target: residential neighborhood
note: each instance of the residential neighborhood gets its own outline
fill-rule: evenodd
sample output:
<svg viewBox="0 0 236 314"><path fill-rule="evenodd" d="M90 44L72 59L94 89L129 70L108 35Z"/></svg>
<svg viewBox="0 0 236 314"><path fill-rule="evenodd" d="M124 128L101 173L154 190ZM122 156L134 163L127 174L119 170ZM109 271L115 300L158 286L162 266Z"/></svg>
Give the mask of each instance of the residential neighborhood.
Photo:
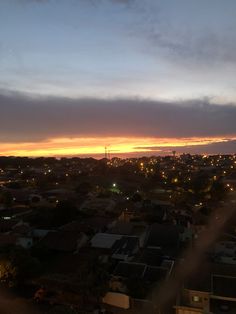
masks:
<svg viewBox="0 0 236 314"><path fill-rule="evenodd" d="M236 155L205 156L199 155L181 155L176 156L122 159L118 158L97 160L93 159L67 158L10 158L0 157L0 179L1 183L0 196L0 277L1 285L44 313L52 313L60 308L75 313L135 313L146 311L153 313L199 314L214 313L234 313L236 306L236 238L235 202L236 181L234 177L236 173Z"/></svg>

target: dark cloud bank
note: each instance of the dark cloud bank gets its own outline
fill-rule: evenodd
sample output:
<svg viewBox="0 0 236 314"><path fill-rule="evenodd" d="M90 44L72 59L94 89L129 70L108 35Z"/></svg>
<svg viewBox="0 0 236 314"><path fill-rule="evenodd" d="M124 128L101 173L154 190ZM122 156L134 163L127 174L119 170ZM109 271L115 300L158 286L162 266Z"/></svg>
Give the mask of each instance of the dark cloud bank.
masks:
<svg viewBox="0 0 236 314"><path fill-rule="evenodd" d="M207 144L208 145L192 145L180 147L175 147L171 146L167 147L159 146L154 147L150 147L148 148L152 151L147 154L151 155L157 152L158 153L164 155L172 153L173 150L177 151L178 154L185 153L196 154L200 153L215 154L220 154L224 153L228 154L232 154L236 153L236 140L232 140L228 139L227 141L223 142ZM147 149L147 147L138 147L138 149Z"/></svg>
<svg viewBox="0 0 236 314"><path fill-rule="evenodd" d="M51 98L29 97L19 94L13 93L9 94L3 93L0 96L0 140L4 142L27 141L37 141L52 137L67 136L138 136L182 138L191 137L231 137L236 136L236 106L232 105L212 105L206 100L187 101L180 103L133 99L116 99L110 100L88 99Z"/></svg>

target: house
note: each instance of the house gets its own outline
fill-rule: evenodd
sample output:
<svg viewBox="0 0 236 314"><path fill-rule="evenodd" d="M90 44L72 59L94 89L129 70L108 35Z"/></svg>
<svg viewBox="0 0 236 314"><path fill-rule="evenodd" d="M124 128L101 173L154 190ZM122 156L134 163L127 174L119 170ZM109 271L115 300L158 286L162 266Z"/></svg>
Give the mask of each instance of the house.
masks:
<svg viewBox="0 0 236 314"><path fill-rule="evenodd" d="M230 241L220 241L215 244L213 250L213 257L215 261L215 262L229 264L235 264L236 266L236 242Z"/></svg>
<svg viewBox="0 0 236 314"><path fill-rule="evenodd" d="M20 246L26 249L30 249L33 245L33 238L29 237L19 236L21 237L18 237L16 241L16 245Z"/></svg>
<svg viewBox="0 0 236 314"><path fill-rule="evenodd" d="M119 263L113 272L109 285L110 287L110 292L122 294L126 297L129 296L129 306L130 310L138 313L145 308L150 310L149 313L154 313L158 310L153 302L154 298L152 294L167 278L169 274L168 270L163 267L155 267L147 265L143 263L129 262L119 262ZM114 301L113 306L117 306Z"/></svg>
<svg viewBox="0 0 236 314"><path fill-rule="evenodd" d="M85 225L85 226L93 231L93 233L96 233L101 232L99 233L106 232L106 231L114 226L115 220L112 218L101 216L92 216L94 217L89 217L82 220L81 223Z"/></svg>
<svg viewBox="0 0 236 314"><path fill-rule="evenodd" d="M31 229L28 224L22 222L14 219L9 219L11 220L0 220L0 228L2 232L2 234L0 234L0 246L3 247L15 245L21 246L27 249L29 249L33 244L33 240L30 234Z"/></svg>
<svg viewBox="0 0 236 314"><path fill-rule="evenodd" d="M15 235L11 234L1 234L0 237L0 248L3 248L11 246L15 246L17 242L17 238L19 238Z"/></svg>
<svg viewBox="0 0 236 314"><path fill-rule="evenodd" d="M139 238L134 236L125 236L113 234L105 233L97 233L91 240L91 246L94 248L105 249L107 250L107 254L116 260L122 260L126 261L131 260L138 251L139 249Z"/></svg>
<svg viewBox="0 0 236 314"><path fill-rule="evenodd" d="M142 250L142 254L140 257L138 261L145 264L152 266L160 266L163 260L163 253L161 249L162 248L145 248Z"/></svg>
<svg viewBox="0 0 236 314"><path fill-rule="evenodd" d="M147 226L145 223L141 222L131 222L119 221L120 220L116 221L114 227L113 227L107 231L108 233L124 235L131 236L135 236L139 238L139 243L141 248L142 246L143 248L147 230Z"/></svg>
<svg viewBox="0 0 236 314"><path fill-rule="evenodd" d="M145 248L142 252L142 254L138 260L141 263L154 267L159 267L167 269L169 274L171 273L174 265L174 261L170 259L168 259L163 255L163 251L159 248Z"/></svg>
<svg viewBox="0 0 236 314"><path fill-rule="evenodd" d="M92 247L94 248L107 249L111 250L116 241L121 239L122 237L122 235L111 234L105 233L97 233L91 240L90 242Z"/></svg>
<svg viewBox="0 0 236 314"><path fill-rule="evenodd" d="M81 220L77 221L73 221L66 224L60 227L59 230L66 231L73 231L82 232L86 234L86 235L90 235L94 233L93 228L88 224L81 222Z"/></svg>
<svg viewBox="0 0 236 314"><path fill-rule="evenodd" d="M25 222L21 221L19 222L12 228L12 232L19 235L26 236L30 234L32 229L29 225L28 223L23 223Z"/></svg>
<svg viewBox="0 0 236 314"><path fill-rule="evenodd" d="M206 263L201 262L196 272L186 280L183 288L177 298L177 303L175 307L176 314L183 314L187 313L194 314L209 314L213 313L220 314L225 312L230 313L236 313L236 265L225 265L213 263Z"/></svg>
<svg viewBox="0 0 236 314"><path fill-rule="evenodd" d="M0 219L0 233L3 233L11 231L19 222L19 220L15 219Z"/></svg>
<svg viewBox="0 0 236 314"><path fill-rule="evenodd" d="M121 221L117 221L114 226L109 231L109 233L115 234L128 235L132 235L134 227L132 223L128 222Z"/></svg>
<svg viewBox="0 0 236 314"><path fill-rule="evenodd" d="M122 211L118 219L121 221L127 222L140 221L142 220L142 217L140 211L137 211L133 209L130 209L126 208L126 209Z"/></svg>
<svg viewBox="0 0 236 314"><path fill-rule="evenodd" d="M117 307L117 308L121 308L126 310L130 308L130 299L127 295L115 292L107 292L102 301L103 301L104 304L106 304Z"/></svg>
<svg viewBox="0 0 236 314"><path fill-rule="evenodd" d="M122 236L122 238L118 239L114 244L112 248L113 252L112 257L113 259L127 261L132 260L132 259L139 250L139 238L134 236Z"/></svg>
<svg viewBox="0 0 236 314"><path fill-rule="evenodd" d="M80 209L81 211L86 212L95 213L103 215L106 212L113 212L116 204L115 201L112 200L108 198L95 198L87 200L81 205Z"/></svg>
<svg viewBox="0 0 236 314"><path fill-rule="evenodd" d="M54 189L46 191L43 195L44 198L50 202L54 200L63 200L70 199L74 197L75 197L75 192L69 189L57 188L59 189Z"/></svg>
<svg viewBox="0 0 236 314"><path fill-rule="evenodd" d="M6 188L5 190L11 194L12 198L13 199L15 203L19 204L23 204L23 205L27 203L29 199L29 196L31 192L30 189L21 189L23 188L18 189Z"/></svg>
<svg viewBox="0 0 236 314"><path fill-rule="evenodd" d="M43 229L34 228L33 230L32 228L31 235L36 241L39 240L44 237L50 232L53 230Z"/></svg>
<svg viewBox="0 0 236 314"><path fill-rule="evenodd" d="M38 248L43 248L51 251L69 253L69 252L74 253L78 251L83 245L85 245L88 239L86 235L82 233L75 232L55 231L51 231L46 234L45 237L42 238L38 244Z"/></svg>
<svg viewBox="0 0 236 314"><path fill-rule="evenodd" d="M8 219L17 219L17 218L21 219L26 216L32 212L32 209L27 206L21 205L17 206L15 206L11 208L3 210L0 211L0 217L7 220Z"/></svg>
<svg viewBox="0 0 236 314"><path fill-rule="evenodd" d="M120 289L120 292L127 292L127 287L125 287L126 285L127 279L141 280L141 281L145 286L145 283L153 284L159 282L161 282L166 279L169 274L169 270L167 268L163 267L154 267L143 263L129 262L119 262L112 275L112 281L111 289L116 291ZM118 285L114 285L117 280L121 288L118 288Z"/></svg>
<svg viewBox="0 0 236 314"><path fill-rule="evenodd" d="M146 241L146 247L152 248L150 247L159 248L173 246L177 246L179 241L179 229L178 227L173 225L169 225L153 224L150 228Z"/></svg>
<svg viewBox="0 0 236 314"><path fill-rule="evenodd" d="M148 233L146 238L145 245L146 248L158 248L162 249L164 255L175 256L178 252L179 245L180 239L180 229L177 225L161 224L156 223L152 225L151 225Z"/></svg>

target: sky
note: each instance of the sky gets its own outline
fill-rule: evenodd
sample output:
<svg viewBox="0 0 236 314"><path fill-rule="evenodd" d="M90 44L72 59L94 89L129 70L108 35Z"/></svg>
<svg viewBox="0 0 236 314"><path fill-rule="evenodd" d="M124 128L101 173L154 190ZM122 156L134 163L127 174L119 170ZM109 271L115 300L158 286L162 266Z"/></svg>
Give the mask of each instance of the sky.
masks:
<svg viewBox="0 0 236 314"><path fill-rule="evenodd" d="M214 153L236 153L236 53L236 21L235 16L236 4L234 0L44 0L0 0L0 155L35 156L102 156L107 145L112 155L143 155L168 154L172 151L209 154Z"/></svg>

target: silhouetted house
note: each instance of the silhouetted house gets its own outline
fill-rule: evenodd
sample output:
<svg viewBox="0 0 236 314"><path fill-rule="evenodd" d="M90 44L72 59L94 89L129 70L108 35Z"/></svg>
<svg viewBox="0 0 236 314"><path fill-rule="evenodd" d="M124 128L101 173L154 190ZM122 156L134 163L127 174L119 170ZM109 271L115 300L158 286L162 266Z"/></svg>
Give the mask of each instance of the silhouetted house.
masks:
<svg viewBox="0 0 236 314"><path fill-rule="evenodd" d="M11 234L1 234L0 237L0 248L5 248L11 246L15 246L17 242L17 238L19 238L15 235Z"/></svg>
<svg viewBox="0 0 236 314"><path fill-rule="evenodd" d="M151 296L154 286L156 290L158 285L162 284L167 278L169 273L168 269L161 267L153 267L142 263L128 262L120 262L115 269L110 280L110 290L114 292L124 293L132 298L137 299L137 298L146 302Z"/></svg>
<svg viewBox="0 0 236 314"><path fill-rule="evenodd" d="M30 224L24 223L23 222L21 223L21 222L19 223L12 228L12 232L16 234L23 235L21 236L25 235L24 236L31 234L31 232L32 228L28 225Z"/></svg>
<svg viewBox="0 0 236 314"><path fill-rule="evenodd" d="M219 314L227 312L228 313L236 313L236 269L235 265L228 265L205 263L201 262L196 271L185 280L184 286L177 299L176 314L183 314L187 313L194 314L209 314L214 313Z"/></svg>
<svg viewBox="0 0 236 314"><path fill-rule="evenodd" d="M123 278L143 278L146 268L146 264L141 263L127 262L119 262L113 273L113 276Z"/></svg>
<svg viewBox="0 0 236 314"><path fill-rule="evenodd" d="M87 200L81 205L80 210L84 212L95 213L99 215L104 215L105 212L112 212L114 209L116 204L115 201L112 200L108 198L92 198L94 199Z"/></svg>
<svg viewBox="0 0 236 314"><path fill-rule="evenodd" d="M0 211L0 217L2 217L4 219L12 219L23 218L29 214L32 213L32 209L27 206L16 206L11 208L3 210Z"/></svg>
<svg viewBox="0 0 236 314"><path fill-rule="evenodd" d="M139 248L139 238L134 236L123 236L123 237L115 242L112 248L113 253L111 258L119 260L128 261L132 259L137 252L138 254Z"/></svg>
<svg viewBox="0 0 236 314"><path fill-rule="evenodd" d="M52 251L63 252L67 253L69 252L74 253L72 252L77 252L79 248L81 248L86 243L88 238L85 234L76 232L51 231L53 232L46 233L48 234L38 243L38 247Z"/></svg>
<svg viewBox="0 0 236 314"><path fill-rule="evenodd" d="M107 255L108 255L114 259L118 260L122 260L126 261L131 260L134 256L139 250L139 238L134 236L125 236L113 234L103 233L97 233L91 240L91 247L104 250L103 251L103 252L107 251Z"/></svg>
<svg viewBox="0 0 236 314"><path fill-rule="evenodd" d="M151 225L150 229L147 235L145 246L147 248L158 248L162 249L164 255L172 255L170 256L177 254L180 238L180 231L178 226L172 225L152 224L154 225Z"/></svg>
<svg viewBox="0 0 236 314"><path fill-rule="evenodd" d="M144 282L147 282L151 284L156 283L162 283L164 279L165 279L168 274L168 269L163 267L158 267L148 266L147 264L147 266L144 273L143 278Z"/></svg>
<svg viewBox="0 0 236 314"><path fill-rule="evenodd" d="M89 228L93 230L94 233L101 232L105 232L109 229L113 227L115 222L114 219L106 217L98 216L93 216L95 217L90 217L82 220L82 223Z"/></svg>
<svg viewBox="0 0 236 314"><path fill-rule="evenodd" d="M128 235L132 235L134 227L132 223L128 222L121 221L117 221L113 228L112 227L109 231L109 233L115 234Z"/></svg>
<svg viewBox="0 0 236 314"><path fill-rule="evenodd" d="M29 200L29 196L31 192L29 189L6 189L11 195L15 203L22 204L26 204Z"/></svg>
<svg viewBox="0 0 236 314"><path fill-rule="evenodd" d="M3 233L11 231L18 223L20 221L16 219L0 219L0 233Z"/></svg>
<svg viewBox="0 0 236 314"><path fill-rule="evenodd" d="M16 245L19 246L20 246L26 249L30 249L33 245L33 238L25 236L19 236L16 241Z"/></svg>
<svg viewBox="0 0 236 314"><path fill-rule="evenodd" d="M96 248L102 249L106 249L111 250L116 241L121 239L122 237L122 235L111 234L105 233L97 233L91 240L91 247Z"/></svg>
<svg viewBox="0 0 236 314"><path fill-rule="evenodd" d="M144 248L142 252L142 254L139 259L139 262L152 266L160 266L163 260L163 253L161 249L162 248Z"/></svg>
<svg viewBox="0 0 236 314"><path fill-rule="evenodd" d="M236 304L236 277L225 276L214 274L212 276L212 292L215 297L222 298L230 299L235 302L235 306Z"/></svg>
<svg viewBox="0 0 236 314"><path fill-rule="evenodd" d="M88 224L81 222L81 220L79 221L73 221L64 225L59 228L59 230L66 231L82 232L86 234L86 235L90 235L94 233L93 228L88 225Z"/></svg>

